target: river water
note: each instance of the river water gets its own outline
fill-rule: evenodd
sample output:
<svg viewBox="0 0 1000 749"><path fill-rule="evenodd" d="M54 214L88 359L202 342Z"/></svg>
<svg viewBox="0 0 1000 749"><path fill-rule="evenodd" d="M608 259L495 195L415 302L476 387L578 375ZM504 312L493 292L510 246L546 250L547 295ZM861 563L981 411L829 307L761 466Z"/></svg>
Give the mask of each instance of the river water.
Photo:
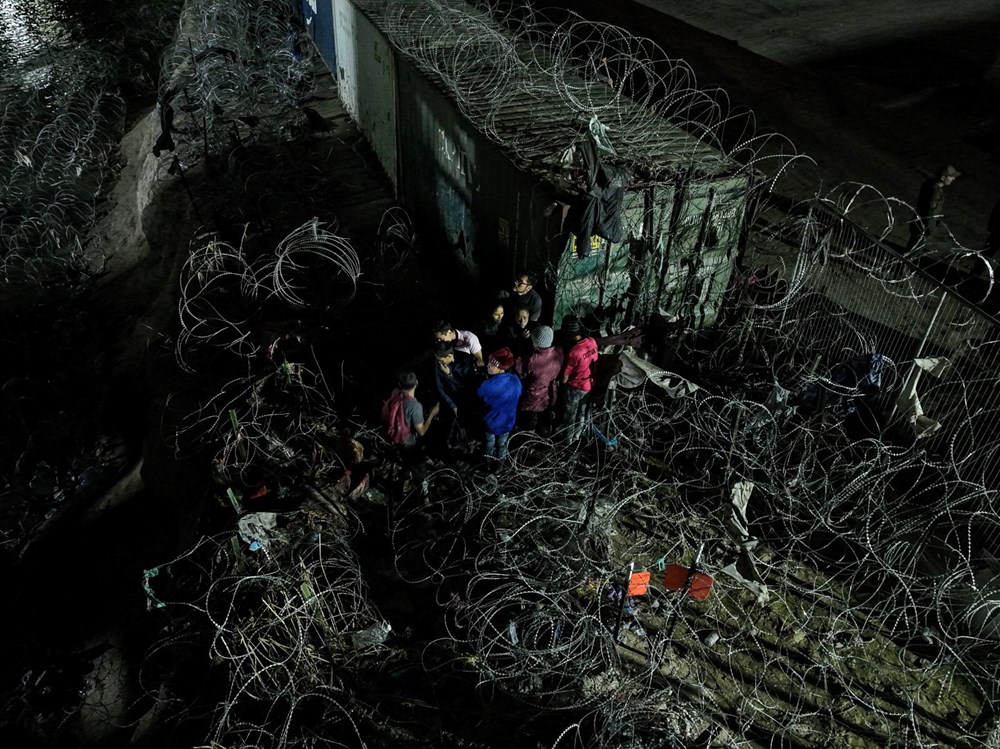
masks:
<svg viewBox="0 0 1000 749"><path fill-rule="evenodd" d="M162 44L171 32L176 15L177 2L146 3L135 0L118 0L108 3L89 3L76 0L0 0L0 85L5 105L17 102L17 91L28 97L40 92L55 96L78 87L88 79L110 79L111 87L123 83L138 93L142 84L155 86L155 78L150 80L145 64L158 43Z"/></svg>
<svg viewBox="0 0 1000 749"><path fill-rule="evenodd" d="M95 4L73 0L0 0L0 287L53 287L99 270L82 263L86 234L95 220L98 199L113 172L110 164L128 121L128 112L153 104L158 84L160 54L171 38L179 14L180 0L124 0Z"/></svg>

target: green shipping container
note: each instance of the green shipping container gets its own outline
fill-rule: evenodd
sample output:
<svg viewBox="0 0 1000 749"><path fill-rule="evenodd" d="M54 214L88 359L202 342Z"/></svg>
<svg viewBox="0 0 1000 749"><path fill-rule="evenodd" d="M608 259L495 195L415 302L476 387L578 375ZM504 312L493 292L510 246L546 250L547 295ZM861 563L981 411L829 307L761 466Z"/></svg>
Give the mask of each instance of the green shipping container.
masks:
<svg viewBox="0 0 1000 749"><path fill-rule="evenodd" d="M751 172L722 153L621 95L620 91L563 67L561 84L552 91L551 68L540 46L525 45L484 13L462 2L448 2L447 18L440 11L442 4L421 1L339 0L352 2L395 49L397 174L400 199L411 212L432 251L455 262L462 272L488 289L506 287L512 274L523 269L540 273L556 326L568 312L598 318L610 329L663 316L696 328L713 324L731 276L744 225ZM586 131L590 117L612 113L618 121L606 123L618 154L607 160L632 172L620 213L626 234L620 243L590 237L591 255L579 256L580 239L568 231L567 206L575 200L560 164L561 153ZM643 121L642 138L629 138L622 122ZM584 91L586 107L555 93Z"/></svg>

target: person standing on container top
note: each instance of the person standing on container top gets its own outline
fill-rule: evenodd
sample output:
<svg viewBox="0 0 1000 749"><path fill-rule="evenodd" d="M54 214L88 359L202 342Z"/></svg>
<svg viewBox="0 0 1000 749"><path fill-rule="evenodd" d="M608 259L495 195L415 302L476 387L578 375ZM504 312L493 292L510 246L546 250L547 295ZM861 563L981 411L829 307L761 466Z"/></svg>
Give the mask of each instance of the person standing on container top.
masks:
<svg viewBox="0 0 1000 749"><path fill-rule="evenodd" d="M926 240L942 226L944 203L944 190L949 185L961 174L954 166L948 165L939 170L937 175L925 181L921 187L916 206L916 215L910 225L910 238L905 251L910 252L920 242Z"/></svg>
<svg viewBox="0 0 1000 749"><path fill-rule="evenodd" d="M579 318L573 315L568 315L563 319L562 332L566 336L568 349L566 353L562 374L563 392L563 414L560 427L567 442L574 443L583 435L587 417L587 397L593 386L592 366L598 360L598 348L595 339L589 336L584 336Z"/></svg>
<svg viewBox="0 0 1000 749"><path fill-rule="evenodd" d="M498 472L506 462L508 441L516 419L518 402L522 392L521 380L510 371L514 364L514 357L509 348L503 348L490 355L487 365L487 378L479 387L477 392L485 407L484 423L485 431L485 454L487 469L491 472Z"/></svg>
<svg viewBox="0 0 1000 749"><path fill-rule="evenodd" d="M502 290L496 299L504 304L508 315L512 316L518 307L528 307L530 322L537 323L541 316L542 310L542 298L534 287L537 280L536 275L527 271L516 276L511 290Z"/></svg>
<svg viewBox="0 0 1000 749"><path fill-rule="evenodd" d="M563 365L564 357L562 349L553 346L554 333L550 326L537 326L531 333L533 352L517 362L517 373L521 376L523 392L519 406L518 420L521 429L534 431L540 428L543 433L547 433L550 427L551 415L556 400L559 378Z"/></svg>

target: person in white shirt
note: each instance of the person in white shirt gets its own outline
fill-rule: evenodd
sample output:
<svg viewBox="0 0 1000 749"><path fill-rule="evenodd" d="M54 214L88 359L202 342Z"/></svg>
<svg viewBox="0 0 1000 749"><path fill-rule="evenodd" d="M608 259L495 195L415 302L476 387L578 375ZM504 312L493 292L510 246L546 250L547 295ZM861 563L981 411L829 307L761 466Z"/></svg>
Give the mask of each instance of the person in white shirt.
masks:
<svg viewBox="0 0 1000 749"><path fill-rule="evenodd" d="M484 368L484 362L481 345L478 337L470 331L458 330L449 322L442 321L435 326L434 333L436 340L451 343L455 351L465 353L474 357L477 367Z"/></svg>

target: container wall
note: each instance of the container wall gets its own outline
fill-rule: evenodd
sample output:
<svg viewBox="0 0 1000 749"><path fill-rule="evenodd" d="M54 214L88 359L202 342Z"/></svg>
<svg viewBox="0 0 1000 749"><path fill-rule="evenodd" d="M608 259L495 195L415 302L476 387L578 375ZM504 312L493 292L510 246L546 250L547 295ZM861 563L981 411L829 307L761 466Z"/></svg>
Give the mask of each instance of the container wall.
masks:
<svg viewBox="0 0 1000 749"><path fill-rule="evenodd" d="M674 187L668 185L626 194L622 210L626 237L620 245L593 238L592 255L581 259L575 251L577 240L571 236L558 262L558 279L555 285L555 323L570 313L602 319L609 329L659 316L682 320L689 328L713 325L731 276L738 248L747 194L747 181L741 177Z"/></svg>
<svg viewBox="0 0 1000 749"><path fill-rule="evenodd" d="M384 37L356 8L349 0L334 0L338 65L336 72L340 98L370 145L393 185L397 187L397 169L395 63L393 51Z"/></svg>
<svg viewBox="0 0 1000 749"><path fill-rule="evenodd" d="M332 71L336 71L337 61L334 26L334 19L333 0L303 0L303 10L307 32L313 40L328 68Z"/></svg>
<svg viewBox="0 0 1000 749"><path fill-rule="evenodd" d="M613 243L597 237L591 237L590 257L579 257L579 239L574 235L570 235L558 260L558 264L553 321L557 327L568 313L585 318L597 318L605 320L610 329L622 325L629 313L630 290L633 286L634 258L638 251L636 244L644 240L645 197L643 192L626 193L622 206L622 222L627 237L620 243Z"/></svg>
<svg viewBox="0 0 1000 749"><path fill-rule="evenodd" d="M397 54L398 135L400 171L399 190L401 199L425 233L425 248L439 259L453 260L463 274L487 288L507 288L513 271L524 269L542 271L548 255L549 223L557 223L558 213L544 210L554 202L548 187L533 182L500 153L497 147L477 131L463 118L455 105L429 83L403 55Z"/></svg>
<svg viewBox="0 0 1000 749"><path fill-rule="evenodd" d="M714 180L710 189L710 203L707 207L708 213L698 249L697 262L691 264L693 280L689 287L689 292L684 301L683 316L689 326L698 328L712 325L717 318L732 276L739 250L744 224L749 188L748 179L743 177Z"/></svg>
<svg viewBox="0 0 1000 749"><path fill-rule="evenodd" d="M657 238L650 264L653 271L647 283L657 291L651 297L656 309L648 309L649 314L657 313L669 318L682 320L686 326L696 328L712 325L716 319L733 271L742 229L747 197L748 183L745 177L731 177L708 182L691 182L672 191L671 217L662 217L665 230Z"/></svg>

